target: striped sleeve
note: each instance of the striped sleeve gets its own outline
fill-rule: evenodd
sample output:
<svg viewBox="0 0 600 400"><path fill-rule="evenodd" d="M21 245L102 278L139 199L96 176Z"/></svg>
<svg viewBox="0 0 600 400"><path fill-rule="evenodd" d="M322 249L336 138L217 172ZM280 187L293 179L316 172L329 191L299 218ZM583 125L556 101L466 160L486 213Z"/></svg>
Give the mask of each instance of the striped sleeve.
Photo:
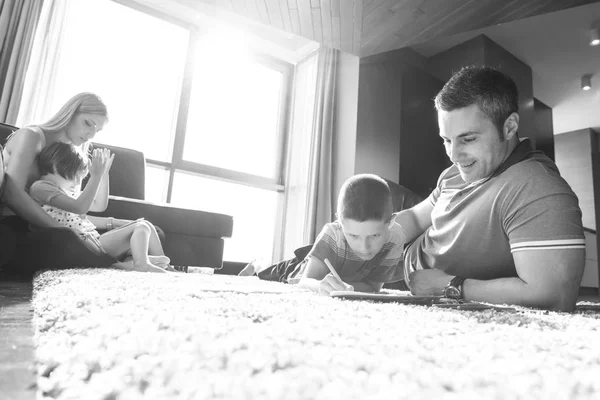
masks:
<svg viewBox="0 0 600 400"><path fill-rule="evenodd" d="M574 239L550 240L528 241L525 242L513 243L510 245L512 253L529 250L554 250L577 249L585 249L585 238L572 238Z"/></svg>

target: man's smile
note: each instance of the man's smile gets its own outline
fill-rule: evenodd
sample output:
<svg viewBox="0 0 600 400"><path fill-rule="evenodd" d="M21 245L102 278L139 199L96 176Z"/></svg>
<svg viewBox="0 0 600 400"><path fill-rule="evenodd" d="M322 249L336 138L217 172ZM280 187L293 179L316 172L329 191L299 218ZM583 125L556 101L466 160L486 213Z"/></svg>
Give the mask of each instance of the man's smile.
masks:
<svg viewBox="0 0 600 400"><path fill-rule="evenodd" d="M472 161L471 163L457 163L457 165L461 168L468 168L474 165L476 161Z"/></svg>

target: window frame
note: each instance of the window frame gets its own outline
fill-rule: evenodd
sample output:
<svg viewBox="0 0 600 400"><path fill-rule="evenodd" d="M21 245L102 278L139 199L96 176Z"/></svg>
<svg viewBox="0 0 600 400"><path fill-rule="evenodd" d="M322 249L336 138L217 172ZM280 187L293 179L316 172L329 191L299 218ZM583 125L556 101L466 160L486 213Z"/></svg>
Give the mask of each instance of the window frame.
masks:
<svg viewBox="0 0 600 400"><path fill-rule="evenodd" d="M282 84L279 105L277 124L277 159L274 172L275 179L200 163L183 159L183 154L185 142L188 114L190 110L190 100L193 82L194 66L194 52L200 37L199 29L194 27L190 32L190 36L185 65L175 131L171 154L171 161L169 162L146 158L148 164L165 168L169 174L166 203L170 203L172 191L173 179L176 170L194 173L204 177L218 179L282 193L285 189L286 157L286 147L288 142L290 113L294 66L289 63L264 54L252 53L252 60L262 65L282 73Z"/></svg>
<svg viewBox="0 0 600 400"><path fill-rule="evenodd" d="M267 67L282 72L282 81L276 130L277 138L277 151L274 178L269 178L191 161L183 160L183 154L194 72L195 49L202 35L202 28L194 23L184 21L164 11L160 11L146 5L137 3L133 0L111 0L120 4L182 27L189 32L187 52L176 115L174 136L170 143L170 162L152 159L145 157L146 164L152 167L158 167L164 169L167 174L167 188L163 192L163 201L170 204L173 190L173 185L176 172L183 172L205 177L277 192L280 196L277 202L275 234L273 241L272 257L277 260L282 256L283 246L284 210L286 202L286 179L289 136L291 129L292 96L294 87L295 65L262 52L252 49L249 53L252 60Z"/></svg>

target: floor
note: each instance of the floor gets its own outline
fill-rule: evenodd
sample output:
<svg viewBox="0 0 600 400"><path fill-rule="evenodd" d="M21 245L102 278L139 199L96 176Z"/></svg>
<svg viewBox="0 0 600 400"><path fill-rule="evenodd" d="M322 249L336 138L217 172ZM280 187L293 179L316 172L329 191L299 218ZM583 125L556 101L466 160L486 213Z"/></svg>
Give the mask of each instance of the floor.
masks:
<svg viewBox="0 0 600 400"><path fill-rule="evenodd" d="M30 304L32 289L31 281L3 280L0 276L0 397L15 400L34 400L36 396L36 379L34 366L35 352L33 341L34 331L32 321L32 310ZM579 301L590 301L600 303L600 297L597 288L583 288L580 292ZM220 273L230 274L234 271L220 271ZM237 270L237 264L233 269Z"/></svg>
<svg viewBox="0 0 600 400"><path fill-rule="evenodd" d="M34 366L35 351L33 341L33 337L32 310L30 304L32 289L31 281L4 281L0 280L0 398L15 400L33 400L36 396L36 378Z"/></svg>

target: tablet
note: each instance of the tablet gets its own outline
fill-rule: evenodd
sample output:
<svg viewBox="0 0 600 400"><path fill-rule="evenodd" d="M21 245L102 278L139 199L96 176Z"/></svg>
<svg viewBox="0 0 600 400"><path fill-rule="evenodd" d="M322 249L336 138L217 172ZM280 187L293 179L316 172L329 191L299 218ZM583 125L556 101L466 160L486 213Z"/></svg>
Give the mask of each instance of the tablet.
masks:
<svg viewBox="0 0 600 400"><path fill-rule="evenodd" d="M437 304L449 301L450 300L440 296L422 296L400 295L385 293L372 293L366 292L344 291L333 291L329 293L331 297L352 300L371 300L381 302L395 302L405 304L421 304L428 305Z"/></svg>
<svg viewBox="0 0 600 400"><path fill-rule="evenodd" d="M494 310L512 312L516 312L516 309L506 306L500 306L483 303L469 301L461 302L441 296L426 296L398 295L387 293L375 293L346 291L333 291L329 293L331 297L350 300L368 300L380 302L393 302L403 304L409 304L431 306L441 308L464 310Z"/></svg>

